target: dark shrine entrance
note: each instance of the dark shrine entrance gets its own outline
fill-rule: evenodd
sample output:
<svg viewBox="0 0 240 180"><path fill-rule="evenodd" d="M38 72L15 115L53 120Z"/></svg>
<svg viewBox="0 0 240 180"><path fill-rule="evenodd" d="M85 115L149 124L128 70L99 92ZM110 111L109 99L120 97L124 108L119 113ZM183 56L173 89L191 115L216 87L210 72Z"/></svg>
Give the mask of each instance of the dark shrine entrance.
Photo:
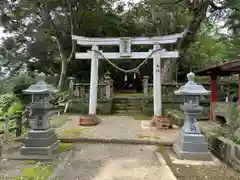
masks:
<svg viewBox="0 0 240 180"><path fill-rule="evenodd" d="M126 74L122 73L120 73L115 76L117 77L113 77L114 81L115 91L121 93L121 92L126 93L142 93L143 86L142 85L142 75L141 77L140 73L130 73Z"/></svg>

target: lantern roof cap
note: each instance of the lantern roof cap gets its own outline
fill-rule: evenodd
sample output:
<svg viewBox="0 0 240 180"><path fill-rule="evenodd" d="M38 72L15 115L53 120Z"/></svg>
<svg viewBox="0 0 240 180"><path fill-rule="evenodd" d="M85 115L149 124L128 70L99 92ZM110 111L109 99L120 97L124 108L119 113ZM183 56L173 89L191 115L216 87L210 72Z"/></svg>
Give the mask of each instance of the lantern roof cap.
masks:
<svg viewBox="0 0 240 180"><path fill-rule="evenodd" d="M185 85L181 86L178 90L174 91L175 95L179 95L192 96L199 96L197 95L201 96L208 95L210 94L210 91L206 90L203 86L198 84L194 82L195 76L195 74L191 72L187 74L187 77L188 81Z"/></svg>
<svg viewBox="0 0 240 180"><path fill-rule="evenodd" d="M58 91L55 87L51 85L46 83L44 80L41 80L35 84L31 85L28 89L23 90L24 93L29 94L43 94L54 93L58 92Z"/></svg>

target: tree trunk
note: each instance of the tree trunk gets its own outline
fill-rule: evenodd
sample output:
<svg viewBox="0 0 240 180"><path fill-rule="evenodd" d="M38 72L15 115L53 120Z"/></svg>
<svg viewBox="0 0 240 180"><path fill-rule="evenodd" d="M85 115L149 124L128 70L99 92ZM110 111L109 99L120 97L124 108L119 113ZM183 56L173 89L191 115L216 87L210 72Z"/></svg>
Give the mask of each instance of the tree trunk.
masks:
<svg viewBox="0 0 240 180"><path fill-rule="evenodd" d="M189 24L187 29L188 29L187 33L185 35L182 39L180 43L180 48L183 54L188 48L189 48L192 42L194 42L194 40L198 31L200 28L201 24L206 17L207 10L211 2L211 0L206 0L208 1L203 2L201 6L197 9L195 9L193 13L193 17Z"/></svg>
<svg viewBox="0 0 240 180"><path fill-rule="evenodd" d="M61 70L58 86L58 88L61 89L65 86L64 85L66 78L67 73L68 61L64 59L64 60L61 61Z"/></svg>

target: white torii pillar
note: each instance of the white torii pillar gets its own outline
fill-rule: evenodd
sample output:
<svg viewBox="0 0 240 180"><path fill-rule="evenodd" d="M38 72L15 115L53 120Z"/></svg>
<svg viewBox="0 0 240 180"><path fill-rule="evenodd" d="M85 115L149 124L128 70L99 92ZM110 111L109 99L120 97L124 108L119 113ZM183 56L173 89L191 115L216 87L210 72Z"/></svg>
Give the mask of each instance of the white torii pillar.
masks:
<svg viewBox="0 0 240 180"><path fill-rule="evenodd" d="M160 51L156 51L157 50L161 49L160 45L159 44L155 44L153 50L154 48L155 53L153 55L153 90L154 112L154 116L160 117L161 115L162 117L162 105L161 82L161 56Z"/></svg>
<svg viewBox="0 0 240 180"><path fill-rule="evenodd" d="M90 85L89 102L89 115L96 116L97 103L98 79L98 69L99 65L98 56L96 52L94 51L98 51L98 46L94 45L93 44L92 48L91 69L90 80Z"/></svg>
<svg viewBox="0 0 240 180"><path fill-rule="evenodd" d="M162 116L162 100L161 81L161 53L165 53L161 51L160 52L161 47L160 45L156 43L153 48L155 52L153 55L153 99L154 115L151 122L151 125L155 126L162 129L162 128L167 129L170 127L170 121ZM156 51L157 50L159 51Z"/></svg>
<svg viewBox="0 0 240 180"><path fill-rule="evenodd" d="M95 125L99 123L99 120L96 115L97 106L97 102L98 84L98 74L99 64L98 55L96 51L98 51L98 46L93 44L91 54L92 52L91 59L91 69L90 80L90 84L89 103L89 114L86 116L81 116L79 124L82 125Z"/></svg>

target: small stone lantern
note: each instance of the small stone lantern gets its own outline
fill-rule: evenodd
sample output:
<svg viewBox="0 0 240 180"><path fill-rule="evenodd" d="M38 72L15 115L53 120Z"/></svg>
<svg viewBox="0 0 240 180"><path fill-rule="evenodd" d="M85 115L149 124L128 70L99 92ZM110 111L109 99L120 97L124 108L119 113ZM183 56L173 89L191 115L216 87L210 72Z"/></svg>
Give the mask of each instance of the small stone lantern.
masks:
<svg viewBox="0 0 240 180"><path fill-rule="evenodd" d="M32 85L27 89L22 91L26 94L30 94L32 98L31 105L30 103L30 108L32 113L32 117L33 117L30 121L30 125L31 129L28 134L27 138L25 140L24 144L25 146L21 148L21 154L26 155L47 155L51 154L52 150L57 146L59 142L55 133L54 129L51 128L48 116L49 111L52 106L49 101L50 101L51 97L52 94L58 92L58 90L51 85L47 84L44 80L45 76L43 73L40 73L39 76L40 81L36 84Z"/></svg>
<svg viewBox="0 0 240 180"><path fill-rule="evenodd" d="M208 145L205 140L205 137L201 133L197 123L196 118L197 113L202 112L202 107L199 106L200 100L202 97L210 94L210 91L207 90L201 85L196 84L194 81L195 75L191 71L187 76L188 82L182 86L176 91L174 93L183 97L184 101L184 105L181 105L181 109L183 110L185 115L185 119L184 124L179 134L179 137L176 142L173 146L173 148L179 159L196 160L212 160L212 156L208 150Z"/></svg>

